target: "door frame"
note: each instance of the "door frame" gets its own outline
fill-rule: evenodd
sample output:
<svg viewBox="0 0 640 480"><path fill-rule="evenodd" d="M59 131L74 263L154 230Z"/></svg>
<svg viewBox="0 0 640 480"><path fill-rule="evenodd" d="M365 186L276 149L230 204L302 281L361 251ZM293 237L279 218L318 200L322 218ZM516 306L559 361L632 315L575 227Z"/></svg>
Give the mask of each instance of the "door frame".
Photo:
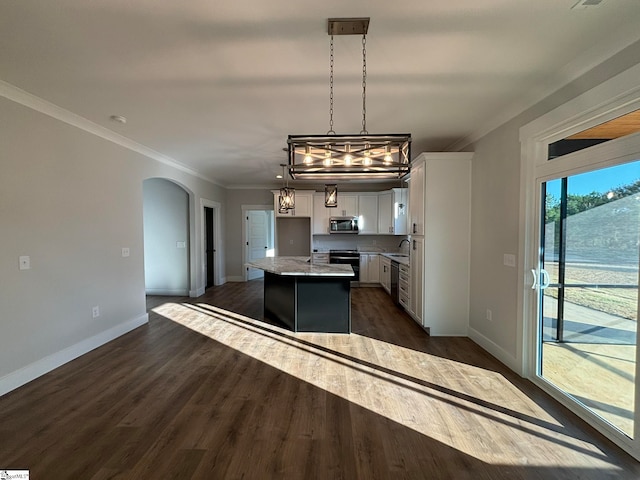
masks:
<svg viewBox="0 0 640 480"><path fill-rule="evenodd" d="M206 288L206 255L205 232L206 225L205 214L205 207L213 209L214 251L214 286L225 284L225 280L223 276L223 269L219 260L224 257L222 254L221 229L221 203L201 198L200 201L200 237L201 255L200 276L201 286L198 293L202 296Z"/></svg>
<svg viewBox="0 0 640 480"><path fill-rule="evenodd" d="M274 211L274 204L270 204L266 205L241 205L242 219L242 239L243 243L242 250L242 263L243 281L246 282L248 281L247 269L245 265L247 261L247 248L248 236L246 220L247 215L247 211L253 210L257 210ZM275 234L275 215L274 217L274 236Z"/></svg>
<svg viewBox="0 0 640 480"><path fill-rule="evenodd" d="M640 408L636 409L633 440L585 409L578 408L576 403L538 376L537 312L538 290L533 288L531 269L538 270L539 254L539 214L541 202L541 185L544 181L623 163L632 159L636 155L627 155L629 150L640 151L640 133L603 143L589 148L589 153L578 152L547 162L548 145L570 135L620 116L640 108L640 87L637 81L640 76L640 65L636 65L524 126L520 130L521 149L519 254L518 271L518 306L516 359L518 371L634 457L640 460ZM636 383L636 398L640 398L640 378ZM640 367L640 348L637 348L636 367Z"/></svg>

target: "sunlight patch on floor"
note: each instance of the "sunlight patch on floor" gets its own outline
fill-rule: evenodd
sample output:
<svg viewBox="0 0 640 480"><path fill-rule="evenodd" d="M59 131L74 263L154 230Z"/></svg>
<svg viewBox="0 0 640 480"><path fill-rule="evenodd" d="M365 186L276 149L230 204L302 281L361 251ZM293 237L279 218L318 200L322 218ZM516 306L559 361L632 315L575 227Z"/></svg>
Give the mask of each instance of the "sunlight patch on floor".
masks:
<svg viewBox="0 0 640 480"><path fill-rule="evenodd" d="M500 374L355 334L299 334L206 304L177 304L167 303L152 309L158 314L297 378L345 399L488 463L511 465L521 464L549 466L547 459L535 457L535 452L524 457L523 439L532 436L538 441L547 441L558 447L586 453L595 468L611 467L606 458L588 442L563 433L564 427L544 411ZM464 393L462 386L472 383L474 390L482 390L482 399ZM460 374L454 377L441 375L439 367L446 362L449 373L453 366ZM562 467L585 466L583 457L579 466L568 461ZM497 423L501 430L501 438L493 438ZM483 456L477 456L478 444L483 445Z"/></svg>

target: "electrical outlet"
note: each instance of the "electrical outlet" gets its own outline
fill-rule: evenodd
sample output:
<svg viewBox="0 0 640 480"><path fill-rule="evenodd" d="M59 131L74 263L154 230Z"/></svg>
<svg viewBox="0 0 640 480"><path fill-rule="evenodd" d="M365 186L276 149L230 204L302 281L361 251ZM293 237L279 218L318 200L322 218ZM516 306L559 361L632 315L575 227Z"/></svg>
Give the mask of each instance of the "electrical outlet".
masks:
<svg viewBox="0 0 640 480"><path fill-rule="evenodd" d="M492 321L492 310L488 309L486 309L486 318L488 321Z"/></svg>
<svg viewBox="0 0 640 480"><path fill-rule="evenodd" d="M28 256L20 256L19 259L19 269L22 270L26 270L30 269L30 257Z"/></svg>
<svg viewBox="0 0 640 480"><path fill-rule="evenodd" d="M293 245L294 244L294 240L292 238L290 241L290 245Z"/></svg>
<svg viewBox="0 0 640 480"><path fill-rule="evenodd" d="M130 249L126 247L123 247L122 250L122 257L129 257L130 255Z"/></svg>
<svg viewBox="0 0 640 480"><path fill-rule="evenodd" d="M94 306L92 309L92 318L96 318L100 316L99 306Z"/></svg>
<svg viewBox="0 0 640 480"><path fill-rule="evenodd" d="M186 248L186 242L182 241L178 241L177 243L176 241L176 246L178 249L182 249Z"/></svg>

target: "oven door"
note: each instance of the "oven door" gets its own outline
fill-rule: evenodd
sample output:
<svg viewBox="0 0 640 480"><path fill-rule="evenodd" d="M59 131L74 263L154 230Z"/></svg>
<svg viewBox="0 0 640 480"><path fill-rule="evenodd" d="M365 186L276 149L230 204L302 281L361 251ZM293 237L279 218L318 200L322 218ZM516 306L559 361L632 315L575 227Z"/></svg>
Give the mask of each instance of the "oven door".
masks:
<svg viewBox="0 0 640 480"><path fill-rule="evenodd" d="M330 256L330 264L346 264L351 265L354 272L354 277L350 280L358 282L359 280L359 257L356 258L348 256L341 256Z"/></svg>

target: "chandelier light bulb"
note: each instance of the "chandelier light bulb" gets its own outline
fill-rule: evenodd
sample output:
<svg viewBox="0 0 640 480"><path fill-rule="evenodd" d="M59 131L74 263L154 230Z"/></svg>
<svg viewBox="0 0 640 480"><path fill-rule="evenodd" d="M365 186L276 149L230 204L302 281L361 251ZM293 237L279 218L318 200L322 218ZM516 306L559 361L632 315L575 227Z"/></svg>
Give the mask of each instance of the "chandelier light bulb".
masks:
<svg viewBox="0 0 640 480"><path fill-rule="evenodd" d="M351 166L352 162L352 158L353 158L350 153L350 145L346 144L348 145L345 145L345 150L346 154L344 158L345 165L347 166Z"/></svg>
<svg viewBox="0 0 640 480"><path fill-rule="evenodd" d="M391 164L392 162L392 157L390 153L390 149L389 146L386 146L385 149L384 163L387 164Z"/></svg>

